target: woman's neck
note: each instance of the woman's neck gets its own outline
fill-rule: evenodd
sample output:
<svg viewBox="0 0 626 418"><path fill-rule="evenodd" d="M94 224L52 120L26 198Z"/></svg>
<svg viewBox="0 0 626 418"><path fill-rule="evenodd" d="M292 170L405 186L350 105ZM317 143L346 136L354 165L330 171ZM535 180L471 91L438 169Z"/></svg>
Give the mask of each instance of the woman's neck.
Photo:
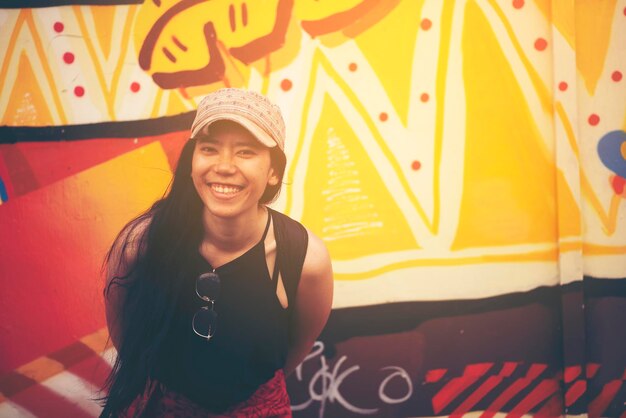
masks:
<svg viewBox="0 0 626 418"><path fill-rule="evenodd" d="M203 217L204 237L202 245L211 247L222 252L236 252L255 244L259 241L263 233L268 215L267 214L268 209L264 205L260 205L245 216L240 216L232 218L224 218L214 216L205 210Z"/></svg>

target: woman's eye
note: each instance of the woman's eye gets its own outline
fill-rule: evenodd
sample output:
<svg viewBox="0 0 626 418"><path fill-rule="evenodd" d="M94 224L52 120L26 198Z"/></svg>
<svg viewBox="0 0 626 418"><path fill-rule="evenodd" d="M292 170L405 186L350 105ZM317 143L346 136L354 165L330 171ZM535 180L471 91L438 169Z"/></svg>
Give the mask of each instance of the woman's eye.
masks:
<svg viewBox="0 0 626 418"><path fill-rule="evenodd" d="M239 151L239 154L245 156L252 156L256 154L253 149L243 149Z"/></svg>

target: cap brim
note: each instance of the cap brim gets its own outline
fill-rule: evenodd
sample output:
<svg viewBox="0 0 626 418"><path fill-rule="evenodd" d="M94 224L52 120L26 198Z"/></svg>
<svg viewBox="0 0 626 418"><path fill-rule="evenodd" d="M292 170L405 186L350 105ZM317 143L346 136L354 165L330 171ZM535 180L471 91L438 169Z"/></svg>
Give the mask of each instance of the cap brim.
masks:
<svg viewBox="0 0 626 418"><path fill-rule="evenodd" d="M242 126L247 130L263 145L269 148L273 148L278 146L277 142L265 131L247 118L230 114L232 115L221 115L210 118L202 122L202 124L198 126L194 132L192 132L192 137L194 137L199 133L208 134L208 129L212 123L222 120L226 120L234 122Z"/></svg>

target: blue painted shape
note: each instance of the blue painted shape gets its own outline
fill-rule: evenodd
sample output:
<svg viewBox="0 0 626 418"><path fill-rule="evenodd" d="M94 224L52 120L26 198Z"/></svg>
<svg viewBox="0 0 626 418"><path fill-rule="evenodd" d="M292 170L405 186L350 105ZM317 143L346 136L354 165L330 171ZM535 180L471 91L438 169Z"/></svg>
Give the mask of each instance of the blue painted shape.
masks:
<svg viewBox="0 0 626 418"><path fill-rule="evenodd" d="M8 197L4 183L0 177L0 201L4 202L8 201Z"/></svg>
<svg viewBox="0 0 626 418"><path fill-rule="evenodd" d="M621 147L623 143L626 143L626 132L619 130L613 131L606 134L599 140L597 148L600 159L607 168L623 178L626 178L626 160L621 152Z"/></svg>

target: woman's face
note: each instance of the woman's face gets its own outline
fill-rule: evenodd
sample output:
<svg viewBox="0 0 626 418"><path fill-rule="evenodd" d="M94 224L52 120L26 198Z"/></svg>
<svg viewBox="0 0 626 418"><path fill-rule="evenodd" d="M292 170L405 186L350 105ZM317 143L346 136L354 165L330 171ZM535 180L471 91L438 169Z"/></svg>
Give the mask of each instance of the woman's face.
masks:
<svg viewBox="0 0 626 418"><path fill-rule="evenodd" d="M257 209L259 202L267 186L278 184L279 179L271 165L270 151L256 140L254 136L239 124L228 121L219 121L211 124L209 136L198 136L192 159L191 176L196 190L204 204L206 211L215 216L229 218L248 213Z"/></svg>

